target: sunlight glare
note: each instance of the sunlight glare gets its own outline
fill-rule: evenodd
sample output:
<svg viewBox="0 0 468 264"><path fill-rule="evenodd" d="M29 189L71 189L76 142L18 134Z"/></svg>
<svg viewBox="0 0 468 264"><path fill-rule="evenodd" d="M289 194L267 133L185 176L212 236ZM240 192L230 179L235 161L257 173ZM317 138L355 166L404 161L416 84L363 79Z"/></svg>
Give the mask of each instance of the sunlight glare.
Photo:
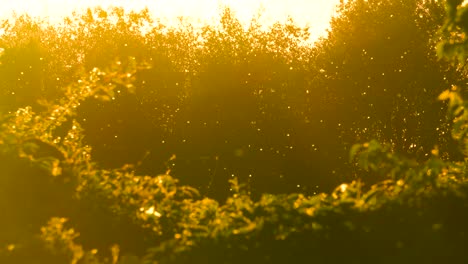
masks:
<svg viewBox="0 0 468 264"><path fill-rule="evenodd" d="M68 0L24 0L18 1L4 0L0 0L0 17L6 18L14 13L19 14L27 13L32 16L46 18L53 22L60 21L64 16L68 16L75 10L82 10L88 7L100 6L104 8L112 6L120 6L130 10L140 10L147 7L155 17L161 18L161 22L169 22L169 24L175 21L180 17L185 17L197 23L211 23L217 20L221 8L225 6L229 6L240 20L247 25L251 19L261 11L260 22L265 25L270 25L277 21L283 22L289 17L293 18L296 23L300 26L310 26L312 38L316 38L323 34L329 25L329 21L334 12L339 0L199 0L195 1L185 0L99 0L82 0L78 1Z"/></svg>

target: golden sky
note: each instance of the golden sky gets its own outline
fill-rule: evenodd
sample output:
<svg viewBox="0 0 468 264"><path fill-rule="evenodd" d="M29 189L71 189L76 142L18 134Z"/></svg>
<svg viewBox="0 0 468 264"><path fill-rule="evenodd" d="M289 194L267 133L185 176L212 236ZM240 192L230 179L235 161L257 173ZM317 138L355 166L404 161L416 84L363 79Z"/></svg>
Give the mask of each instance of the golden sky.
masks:
<svg viewBox="0 0 468 264"><path fill-rule="evenodd" d="M122 6L126 8L137 10L148 7L154 15L162 18L167 21L171 21L180 16L189 17L196 21L209 22L215 20L219 12L220 6L229 5L243 22L248 22L259 10L263 10L262 22L268 24L274 21L284 21L289 15L301 26L309 25L311 28L311 32L315 37L323 33L328 26L329 20L334 11L335 5L339 3L339 0L0 0L0 17L8 17L14 11L17 13L28 13L34 16L48 17L53 21L57 21L60 17L68 15L74 10L99 5L104 7L113 6Z"/></svg>

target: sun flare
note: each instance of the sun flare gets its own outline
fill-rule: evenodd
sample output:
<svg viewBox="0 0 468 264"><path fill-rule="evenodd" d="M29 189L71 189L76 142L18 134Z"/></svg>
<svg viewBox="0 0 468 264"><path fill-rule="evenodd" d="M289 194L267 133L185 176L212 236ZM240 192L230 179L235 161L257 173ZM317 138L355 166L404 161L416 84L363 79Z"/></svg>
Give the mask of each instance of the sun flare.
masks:
<svg viewBox="0 0 468 264"><path fill-rule="evenodd" d="M175 20L179 17L186 17L196 22L209 23L216 19L219 13L220 7L225 6L230 6L237 16L242 22L247 23L257 14L261 12L261 22L266 25L292 17L299 26L310 26L312 38L315 38L323 34L329 25L329 21L334 12L339 0L198 0L194 1L188 0L109 0L83 0L79 1L65 0L21 0L17 1L5 0L0 0L1 7L0 12L0 17L5 18L14 13L19 14L27 13L33 16L37 16L47 18L53 22L60 21L61 18L70 14L75 10L81 10L89 7L100 6L104 7L115 6L120 6L130 10L139 10L148 7L152 14L157 17L170 22Z"/></svg>

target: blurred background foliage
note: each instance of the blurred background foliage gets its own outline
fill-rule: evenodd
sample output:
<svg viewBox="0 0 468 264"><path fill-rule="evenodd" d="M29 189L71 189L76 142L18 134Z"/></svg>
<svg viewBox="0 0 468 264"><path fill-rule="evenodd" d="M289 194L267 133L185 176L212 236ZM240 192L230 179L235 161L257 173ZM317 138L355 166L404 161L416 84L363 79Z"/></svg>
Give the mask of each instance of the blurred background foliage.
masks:
<svg viewBox="0 0 468 264"><path fill-rule="evenodd" d="M172 175L215 199L225 199L229 193L228 179L233 175L244 181L249 181L253 195L298 191L310 194L331 190L342 181L365 176L346 161L351 144L375 139L392 145L393 150L423 159L428 156L434 144L438 144L443 155L461 157L451 140L444 116L445 106L436 100L438 94L452 85L466 83L466 79L460 68L438 60L434 46L437 41L436 31L443 25L444 6L436 1L374 1L350 1L340 6L339 15L333 18L328 36L311 45L307 28L298 28L292 20L265 29L253 19L249 26L242 25L228 8L221 11L218 24L196 28L182 18L178 27L168 27L155 20L146 10L136 13L117 8L109 10L96 9L71 16L58 25L51 25L25 16L3 21L0 45L5 51L1 59L0 74L1 110L4 114L24 105L43 110L45 101L55 101L63 95L63 88L94 67L107 67L117 59L124 63L129 56L147 64L148 68L137 73L134 94L118 88L108 101L85 100L79 108L79 119L85 130L85 142L93 147L94 159L105 168L116 168L128 163L139 163L138 172L146 174L164 173L170 166ZM168 161L174 154L177 159Z"/></svg>
<svg viewBox="0 0 468 264"><path fill-rule="evenodd" d="M0 263L277 263L306 261L366 263L465 262L468 185L466 181L467 125L466 102L462 99L466 92L464 35L455 32L465 30L464 14L466 10L461 1L399 0L356 0L342 3L327 36L311 46L307 29L296 26L292 20L264 29L253 19L249 26L242 25L228 7L220 13L219 24L196 28L182 18L178 27L168 27L153 19L146 9L136 14L116 7L110 10L92 9L53 25L24 16L2 21L0 69L0 172L0 208L9 215L0 219ZM452 59L448 62L437 58L437 52Z"/></svg>

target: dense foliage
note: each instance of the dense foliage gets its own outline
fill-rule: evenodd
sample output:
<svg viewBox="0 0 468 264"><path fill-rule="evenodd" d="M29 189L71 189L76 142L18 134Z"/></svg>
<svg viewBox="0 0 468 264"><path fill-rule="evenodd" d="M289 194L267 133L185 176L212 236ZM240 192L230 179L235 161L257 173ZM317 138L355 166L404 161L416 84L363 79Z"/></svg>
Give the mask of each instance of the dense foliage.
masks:
<svg viewBox="0 0 468 264"><path fill-rule="evenodd" d="M466 79L457 68L437 59L434 47L436 40L435 34L443 21L443 5L435 1L374 1L350 1L342 6L340 15L333 19L328 38L321 39L313 47L308 40L308 29L296 27L292 20L265 29L254 19L249 26L243 26L229 9L222 11L218 24L197 28L182 19L178 28L168 27L153 19L147 11L128 13L121 9L104 10L96 9L69 17L61 26L51 25L25 17L4 21L0 46L5 49L0 67L1 107L3 112L15 111L18 107L31 106L34 110L41 111L43 102L57 100L63 95L63 88L95 67L107 68L116 58L124 63L130 55L150 67L135 74L134 94L118 88L108 101L86 100L78 109L78 119L85 130L85 143L91 145L94 159L104 168L117 168L127 164L138 164L138 174L160 174L168 170L183 183L196 187L205 195L223 201L229 194L228 180L232 175L249 184L250 191L257 199L263 192L276 193L303 192L310 195L323 191L329 192L337 185L353 177L362 179L365 175L346 160L352 144L373 139L390 144L393 150L423 159L427 158L434 144L438 144L442 155L460 158L445 121L443 104L434 99L452 84L466 84Z"/></svg>
<svg viewBox="0 0 468 264"><path fill-rule="evenodd" d="M8 214L0 219L0 263L276 263L315 261L319 263L416 263L462 263L467 261L468 184L466 175L468 103L462 99L464 79L465 40L454 32L465 30L462 1L447 1L448 16L444 25L442 4L435 1L410 1L356 0L341 4L341 14L333 20L329 36L312 47L306 44L307 30L296 27L292 21L275 25L264 33L254 21L246 30L227 8L222 14L219 27L210 26L198 31L186 24L178 28L168 28L153 22L147 12L125 14L120 8L108 11L98 9L67 19L63 27L51 26L23 17L4 22L0 46L4 48L1 61L0 194L0 209ZM437 60L434 47L438 41L440 54L459 58L452 64ZM312 195L316 184L325 189L333 185L338 186L333 191ZM440 26L445 37L437 39L436 33ZM370 141L352 146L355 141Z"/></svg>

